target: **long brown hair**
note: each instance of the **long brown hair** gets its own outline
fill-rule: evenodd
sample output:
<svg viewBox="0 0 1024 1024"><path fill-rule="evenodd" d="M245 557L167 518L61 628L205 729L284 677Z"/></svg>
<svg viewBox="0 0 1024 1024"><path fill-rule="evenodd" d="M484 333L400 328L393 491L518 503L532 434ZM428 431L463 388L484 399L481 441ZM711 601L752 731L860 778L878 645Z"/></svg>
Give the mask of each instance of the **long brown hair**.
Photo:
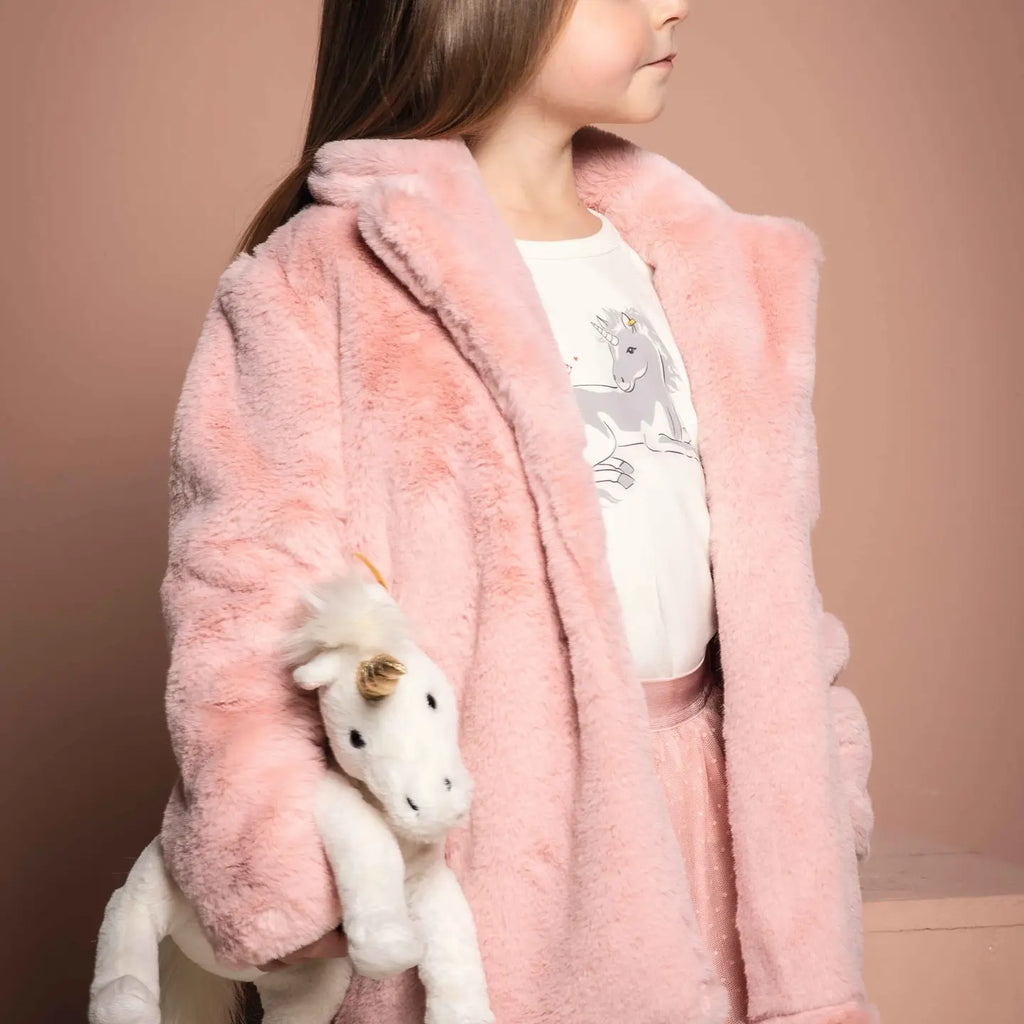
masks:
<svg viewBox="0 0 1024 1024"><path fill-rule="evenodd" d="M240 239L235 252L250 251L313 199L305 185L317 149L330 140L373 137L418 138L459 135L469 141L483 132L521 88L535 75L574 7L577 0L323 0L317 62L310 112L300 159L260 209Z"/></svg>

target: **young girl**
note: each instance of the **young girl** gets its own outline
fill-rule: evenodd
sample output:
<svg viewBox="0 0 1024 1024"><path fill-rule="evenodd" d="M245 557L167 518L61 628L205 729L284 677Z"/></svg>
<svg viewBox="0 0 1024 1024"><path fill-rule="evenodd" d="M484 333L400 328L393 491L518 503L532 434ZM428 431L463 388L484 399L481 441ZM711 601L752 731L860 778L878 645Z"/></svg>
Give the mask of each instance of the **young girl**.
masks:
<svg viewBox="0 0 1024 1024"><path fill-rule="evenodd" d="M163 854L222 959L272 967L345 952L339 904L314 826L311 797L327 763L315 704L293 687L273 654L307 584L345 572L354 550L371 557L459 694L463 752L476 784L471 823L450 836L447 853L473 907L494 1012L504 1024L740 1024L860 1024L878 1019L863 990L858 860L867 856L873 818L866 786L871 744L857 697L835 682L849 655L843 624L821 608L809 542L819 508L811 386L819 243L807 227L786 218L740 214L670 161L590 124L648 122L663 111L687 5L680 0L325 0L315 92L302 160L262 209L218 285L184 384L173 431L170 561L161 592L172 646L166 710L181 775L163 818ZM425 1012L414 971L385 983L356 978L339 1021L411 1024Z"/></svg>

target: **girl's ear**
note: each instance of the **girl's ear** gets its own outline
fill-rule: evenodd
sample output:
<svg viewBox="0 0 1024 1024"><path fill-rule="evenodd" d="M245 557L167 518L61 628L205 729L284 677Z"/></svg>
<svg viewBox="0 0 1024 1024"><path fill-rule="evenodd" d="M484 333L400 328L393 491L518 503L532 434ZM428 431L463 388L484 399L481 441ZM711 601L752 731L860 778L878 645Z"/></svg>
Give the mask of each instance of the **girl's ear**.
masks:
<svg viewBox="0 0 1024 1024"><path fill-rule="evenodd" d="M327 651L319 654L306 663L295 669L292 673L295 683L302 689L306 691L313 691L338 680L343 669L343 660L336 651Z"/></svg>

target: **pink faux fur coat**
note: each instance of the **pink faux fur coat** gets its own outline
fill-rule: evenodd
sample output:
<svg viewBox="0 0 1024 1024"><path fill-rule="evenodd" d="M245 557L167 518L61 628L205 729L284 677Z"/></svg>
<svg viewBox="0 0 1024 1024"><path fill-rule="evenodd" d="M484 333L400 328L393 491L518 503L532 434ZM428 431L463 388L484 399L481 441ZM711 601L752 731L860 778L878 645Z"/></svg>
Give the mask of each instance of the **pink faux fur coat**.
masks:
<svg viewBox="0 0 1024 1024"><path fill-rule="evenodd" d="M716 1024L722 995L688 899L684 867L654 767L642 688L633 670L605 551L602 519L577 408L533 282L461 139L332 141L320 148L308 183L315 201L223 272L188 371L174 423L170 557L161 591L172 650L165 709L181 774L166 809L161 835L168 864L225 962L262 962L312 941L340 922L340 909L314 824L312 798L325 762L316 704L293 687L272 652L297 611L300 585L344 571L354 549L372 558L460 697L464 757L477 785L471 821L451 834L447 853L474 910L493 1006L501 1024ZM846 631L822 606L812 566L811 531L819 512L816 436L811 404L820 244L809 228L792 219L738 213L670 160L590 125L576 134L574 159L581 198L607 215L649 264L687 367L701 428L725 694L724 725L741 937L753 1023L866 1024L878 1018L863 990L859 859L867 855L873 814L865 785L872 751L858 698L834 681L849 657ZM410 1024L422 1018L421 984L412 970L386 983L357 978L338 1020L355 1024Z"/></svg>

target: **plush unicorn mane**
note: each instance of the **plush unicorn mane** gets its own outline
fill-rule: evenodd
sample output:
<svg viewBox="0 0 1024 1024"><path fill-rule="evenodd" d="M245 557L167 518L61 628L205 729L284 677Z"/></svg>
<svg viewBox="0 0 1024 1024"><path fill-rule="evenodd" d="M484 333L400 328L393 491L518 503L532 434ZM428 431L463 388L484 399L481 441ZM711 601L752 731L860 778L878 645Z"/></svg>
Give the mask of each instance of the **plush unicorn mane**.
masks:
<svg viewBox="0 0 1024 1024"><path fill-rule="evenodd" d="M303 602L309 613L305 620L287 635L282 644L282 652L289 665L302 664L325 650L347 648L364 657L395 650L411 638L410 623L400 607L380 584L369 582L353 571L341 577L324 582L302 593Z"/></svg>

